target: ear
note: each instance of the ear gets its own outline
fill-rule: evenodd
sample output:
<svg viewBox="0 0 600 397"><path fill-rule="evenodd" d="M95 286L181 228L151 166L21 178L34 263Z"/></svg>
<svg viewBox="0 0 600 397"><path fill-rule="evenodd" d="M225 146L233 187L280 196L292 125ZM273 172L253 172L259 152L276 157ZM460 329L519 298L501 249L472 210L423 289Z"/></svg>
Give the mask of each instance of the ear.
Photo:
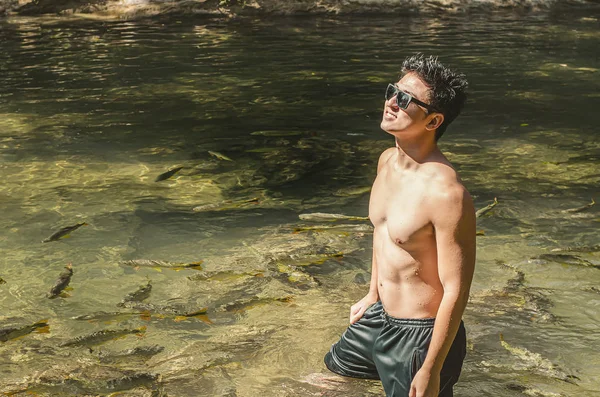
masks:
<svg viewBox="0 0 600 397"><path fill-rule="evenodd" d="M444 115L441 113L434 113L430 115L429 114L430 119L426 125L426 129L430 130L434 130L436 129L443 123L444 119Z"/></svg>

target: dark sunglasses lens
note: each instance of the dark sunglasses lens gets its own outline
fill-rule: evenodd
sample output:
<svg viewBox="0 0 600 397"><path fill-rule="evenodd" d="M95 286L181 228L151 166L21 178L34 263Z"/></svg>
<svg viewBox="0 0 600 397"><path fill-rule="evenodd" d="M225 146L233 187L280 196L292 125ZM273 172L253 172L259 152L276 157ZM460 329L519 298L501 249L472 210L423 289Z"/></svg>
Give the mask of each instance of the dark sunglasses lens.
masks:
<svg viewBox="0 0 600 397"><path fill-rule="evenodd" d="M403 109L406 109L408 106L410 102L410 96L407 94L402 92L398 92L397 101L398 106Z"/></svg>
<svg viewBox="0 0 600 397"><path fill-rule="evenodd" d="M386 100L388 100L395 96L398 91L397 90L393 85L389 84L388 84L386 92Z"/></svg>

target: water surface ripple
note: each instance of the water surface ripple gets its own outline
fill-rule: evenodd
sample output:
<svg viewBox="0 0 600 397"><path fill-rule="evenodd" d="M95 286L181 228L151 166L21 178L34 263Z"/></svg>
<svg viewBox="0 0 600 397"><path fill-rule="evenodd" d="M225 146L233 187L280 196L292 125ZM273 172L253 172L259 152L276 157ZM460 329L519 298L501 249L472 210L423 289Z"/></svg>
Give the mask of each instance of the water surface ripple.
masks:
<svg viewBox="0 0 600 397"><path fill-rule="evenodd" d="M440 142L443 150L455 165L480 209L497 198L499 205L478 220L478 262L467 314L468 354L457 396L596 396L600 391L600 357L592 352L600 343L600 300L599 207L591 202L600 199L600 147L597 105L600 86L597 19L588 16L533 14L524 16L370 17L219 21L172 18L139 22L107 22L16 18L0 20L0 226L0 327L25 327L45 319L49 326L0 344L0 391L14 395L58 395L287 396L380 396L383 392L377 382L323 380L322 356L345 328L349 306L364 295L369 277L372 233L369 224L359 219L332 222L299 220L299 213L327 212L366 217L369 191L379 153L394 142L378 128L386 83L396 79L402 58L417 51L436 54L468 76L472 88L469 105ZM45 297L68 262L75 270L68 288L55 300ZM86 222L68 237L41 243L59 229ZM183 167L167 179L156 182L158 175Z"/></svg>

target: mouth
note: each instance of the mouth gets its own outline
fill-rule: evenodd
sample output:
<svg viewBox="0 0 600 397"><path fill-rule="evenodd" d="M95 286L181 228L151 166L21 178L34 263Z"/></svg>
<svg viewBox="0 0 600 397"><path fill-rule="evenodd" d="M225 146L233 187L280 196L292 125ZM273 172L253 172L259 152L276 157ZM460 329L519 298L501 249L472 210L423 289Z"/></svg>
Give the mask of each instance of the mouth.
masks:
<svg viewBox="0 0 600 397"><path fill-rule="evenodd" d="M397 118L397 115L386 109L384 113L384 118L392 120Z"/></svg>

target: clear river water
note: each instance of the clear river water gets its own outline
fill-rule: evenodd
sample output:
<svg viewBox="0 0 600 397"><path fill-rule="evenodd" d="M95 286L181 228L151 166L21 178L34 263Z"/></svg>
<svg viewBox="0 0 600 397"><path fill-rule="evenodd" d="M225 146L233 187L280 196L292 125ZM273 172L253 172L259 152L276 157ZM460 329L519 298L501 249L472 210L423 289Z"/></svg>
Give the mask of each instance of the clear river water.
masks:
<svg viewBox="0 0 600 397"><path fill-rule="evenodd" d="M71 396L382 396L378 382L330 378L321 359L347 326L349 308L368 290L372 230L365 218L379 154L394 142L379 126L386 83L397 80L401 59L415 52L439 55L444 62L466 74L471 84L469 103L439 143L460 174L479 209L498 199L495 207L478 219L477 268L465 319L469 351L455 394L464 397L561 396L600 396L600 222L600 140L600 74L598 18L583 14L505 14L488 15L328 17L220 20L170 17L131 22L40 17L0 19L0 329L18 328L0 343L0 391L6 395ZM74 270L68 288L52 300L47 295L68 262ZM342 213L350 218L330 222L303 214ZM64 227L83 224L67 236L42 242Z"/></svg>

